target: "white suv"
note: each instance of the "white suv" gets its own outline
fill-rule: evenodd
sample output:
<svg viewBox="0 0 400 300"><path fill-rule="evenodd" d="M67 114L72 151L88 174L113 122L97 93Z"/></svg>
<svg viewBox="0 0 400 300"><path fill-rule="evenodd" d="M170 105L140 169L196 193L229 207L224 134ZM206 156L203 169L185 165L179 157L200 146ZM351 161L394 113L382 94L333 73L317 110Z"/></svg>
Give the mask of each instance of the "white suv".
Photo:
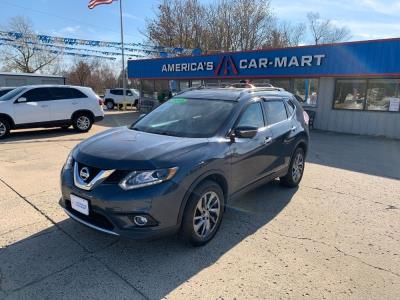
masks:
<svg viewBox="0 0 400 300"><path fill-rule="evenodd" d="M24 86L16 88L0 97L0 139L5 137L9 134L10 130L24 128L47 127L58 127L67 128L72 125L77 132L85 132L89 130L94 122L104 119L104 113L102 107L102 101L94 92L91 88L74 86L54 85L36 85L34 86Z"/></svg>
<svg viewBox="0 0 400 300"><path fill-rule="evenodd" d="M121 88L117 88L113 89L106 89L105 96L104 95L105 103L107 109L113 109L116 105L121 104L124 102L123 89ZM136 107L137 107L140 94L138 90L134 89L126 89L125 92L125 101L131 103Z"/></svg>

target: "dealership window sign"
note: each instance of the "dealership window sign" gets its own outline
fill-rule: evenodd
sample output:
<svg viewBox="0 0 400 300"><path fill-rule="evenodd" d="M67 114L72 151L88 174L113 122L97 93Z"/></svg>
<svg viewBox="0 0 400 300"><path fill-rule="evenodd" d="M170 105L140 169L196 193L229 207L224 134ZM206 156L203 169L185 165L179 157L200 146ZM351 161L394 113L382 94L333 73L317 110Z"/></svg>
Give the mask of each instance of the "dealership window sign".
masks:
<svg viewBox="0 0 400 300"><path fill-rule="evenodd" d="M394 53L400 53L400 39L389 39L387 40L354 42L339 44L298 47L255 51L234 52L211 55L164 58L140 60L130 60L128 64L128 74L130 78L155 79L186 79L219 78L297 77L344 76L350 75L400 74L400 62L394 55L379 55L387 50Z"/></svg>

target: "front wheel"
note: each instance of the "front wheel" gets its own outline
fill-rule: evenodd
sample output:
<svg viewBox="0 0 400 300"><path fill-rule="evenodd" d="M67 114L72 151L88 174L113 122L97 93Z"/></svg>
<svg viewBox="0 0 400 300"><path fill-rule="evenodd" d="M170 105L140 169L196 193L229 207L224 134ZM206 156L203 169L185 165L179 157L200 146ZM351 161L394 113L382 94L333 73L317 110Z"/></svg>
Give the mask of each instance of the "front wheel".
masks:
<svg viewBox="0 0 400 300"><path fill-rule="evenodd" d="M220 226L224 209L224 195L220 186L215 181L205 181L196 188L190 197L186 206L183 218L182 226L180 234L184 240L195 246L201 246L206 244L214 237Z"/></svg>
<svg viewBox="0 0 400 300"><path fill-rule="evenodd" d="M305 162L305 153L303 149L298 147L292 157L289 167L288 172L285 176L280 178L280 180L281 184L287 187L297 187L300 182L302 178L304 170Z"/></svg>
<svg viewBox="0 0 400 300"><path fill-rule="evenodd" d="M84 114L79 114L73 118L73 126L76 131L81 132L86 132L90 130L92 126L93 122L91 117L89 115L82 113Z"/></svg>
<svg viewBox="0 0 400 300"><path fill-rule="evenodd" d="M4 139L5 138L9 135L10 129L10 124L5 120L0 118L0 139Z"/></svg>

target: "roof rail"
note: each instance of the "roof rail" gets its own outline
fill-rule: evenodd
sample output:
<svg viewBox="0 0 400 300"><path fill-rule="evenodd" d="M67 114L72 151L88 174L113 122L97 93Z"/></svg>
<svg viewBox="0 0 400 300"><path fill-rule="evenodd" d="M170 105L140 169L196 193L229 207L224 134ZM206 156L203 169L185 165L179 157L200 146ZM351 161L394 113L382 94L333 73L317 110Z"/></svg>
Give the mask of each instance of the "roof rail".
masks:
<svg viewBox="0 0 400 300"><path fill-rule="evenodd" d="M276 87L257 87L253 88L248 88L243 90L238 97L239 98L245 94L246 93L258 92L269 91L286 91L282 88Z"/></svg>

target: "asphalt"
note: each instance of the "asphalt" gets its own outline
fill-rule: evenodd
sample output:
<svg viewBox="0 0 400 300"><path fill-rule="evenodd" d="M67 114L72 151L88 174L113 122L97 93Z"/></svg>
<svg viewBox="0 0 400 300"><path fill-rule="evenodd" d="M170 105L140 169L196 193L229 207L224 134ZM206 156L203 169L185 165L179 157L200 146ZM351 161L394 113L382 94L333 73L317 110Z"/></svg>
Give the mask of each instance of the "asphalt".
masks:
<svg viewBox="0 0 400 300"><path fill-rule="evenodd" d="M200 299L300 299L400 299L400 141L316 131L312 132L311 149L302 184L296 189L286 189L273 182L230 203L219 232L214 240L204 247L192 249L175 237L148 242L140 242L112 237L96 232L69 219L59 207L59 172L70 150L80 141L107 128L131 123L139 115L131 112L112 112L86 135L58 129L16 131L8 140L0 142L0 299Z"/></svg>

